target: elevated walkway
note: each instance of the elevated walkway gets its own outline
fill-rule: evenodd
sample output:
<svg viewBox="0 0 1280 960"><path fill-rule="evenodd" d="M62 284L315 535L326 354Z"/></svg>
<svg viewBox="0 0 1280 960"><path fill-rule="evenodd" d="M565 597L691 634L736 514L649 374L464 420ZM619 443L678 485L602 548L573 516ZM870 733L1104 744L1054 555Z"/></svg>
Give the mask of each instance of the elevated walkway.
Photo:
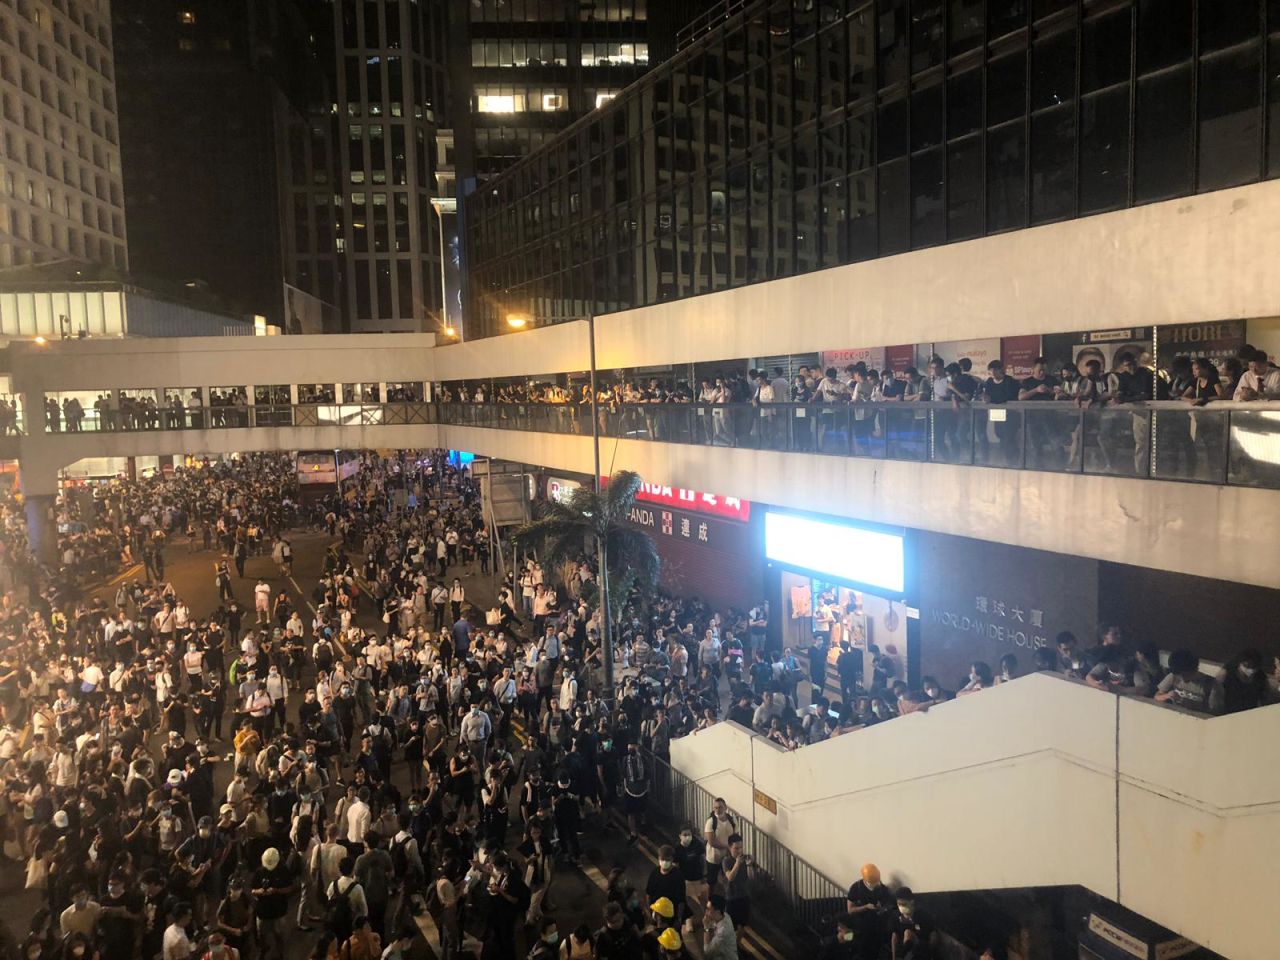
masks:
<svg viewBox="0 0 1280 960"><path fill-rule="evenodd" d="M671 744L672 767L741 811L754 810L754 825L837 882L849 884L863 861L878 862L890 883L928 892L1079 884L1234 960L1272 960L1280 936L1280 915L1262 906L1261 893L1275 889L1275 864L1280 858L1280 770L1267 756L1280 731L1280 706L1206 720L1143 700L1123 698L1053 676L1040 674L790 753L738 725L726 722Z"/></svg>

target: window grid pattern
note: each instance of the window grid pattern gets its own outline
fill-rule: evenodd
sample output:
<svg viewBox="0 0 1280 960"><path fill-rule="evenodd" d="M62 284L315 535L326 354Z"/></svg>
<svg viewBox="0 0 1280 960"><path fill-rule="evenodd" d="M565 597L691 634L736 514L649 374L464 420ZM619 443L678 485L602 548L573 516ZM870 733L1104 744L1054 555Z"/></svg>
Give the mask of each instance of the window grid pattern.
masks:
<svg viewBox="0 0 1280 960"><path fill-rule="evenodd" d="M335 38L342 68L337 72L338 118L334 148L341 182L330 189L299 190L293 195L296 239L314 242L313 250L324 251L324 238L331 232L341 261L341 286L352 331L422 330L427 315L441 310L439 230L431 203L435 181L434 148L438 110L445 102L443 5L414 3L407 0L343 0L335 6ZM324 290L330 282L321 257L315 257L315 283ZM299 271L309 266L309 257L298 257Z"/></svg>
<svg viewBox="0 0 1280 960"><path fill-rule="evenodd" d="M482 333L501 332L503 314L516 309L553 321L660 302L858 261L1280 176L1280 3L1275 0L823 0L811 3L760 0L469 198L471 278L469 316Z"/></svg>
<svg viewBox="0 0 1280 960"><path fill-rule="evenodd" d="M125 224L109 17L96 4L66 0L0 0L0 148L0 267L27 265L65 258L127 269Z"/></svg>

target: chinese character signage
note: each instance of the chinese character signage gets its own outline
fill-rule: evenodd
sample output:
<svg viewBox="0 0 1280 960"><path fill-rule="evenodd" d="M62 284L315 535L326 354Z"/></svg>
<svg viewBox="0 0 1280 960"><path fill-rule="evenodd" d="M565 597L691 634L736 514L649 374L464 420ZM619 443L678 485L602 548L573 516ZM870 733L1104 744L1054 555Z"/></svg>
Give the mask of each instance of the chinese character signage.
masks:
<svg viewBox="0 0 1280 960"><path fill-rule="evenodd" d="M680 541L730 553L750 551L748 526L713 518L707 518L677 510L666 509L643 503L635 503L627 516L631 523L648 531L661 549L665 541Z"/></svg>
<svg viewBox="0 0 1280 960"><path fill-rule="evenodd" d="M723 495L644 482L637 496L638 501L676 509L685 510L748 523L750 517L750 501ZM602 478L602 482L607 484L607 478Z"/></svg>
<svg viewBox="0 0 1280 960"><path fill-rule="evenodd" d="M1054 554L1010 545L922 532L917 534L922 642L921 670L949 688L968 673L971 663L981 660L997 671L1000 658L1009 653L1017 658L1019 674L1033 671L1035 650L1052 645L1058 632L1072 631L1086 647L1094 642L1097 612L1097 561L1087 558Z"/></svg>

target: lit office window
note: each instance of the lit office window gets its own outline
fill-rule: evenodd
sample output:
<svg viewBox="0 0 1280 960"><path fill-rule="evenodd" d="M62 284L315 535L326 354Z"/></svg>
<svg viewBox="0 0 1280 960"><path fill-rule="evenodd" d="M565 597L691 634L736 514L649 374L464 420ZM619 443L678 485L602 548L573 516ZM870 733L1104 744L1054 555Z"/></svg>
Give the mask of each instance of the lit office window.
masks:
<svg viewBox="0 0 1280 960"><path fill-rule="evenodd" d="M516 108L514 95L490 95L480 94L478 98L478 111L482 113L514 113Z"/></svg>
<svg viewBox="0 0 1280 960"><path fill-rule="evenodd" d="M565 109L565 97L557 93L547 93L542 95L542 107L543 111L552 112Z"/></svg>
<svg viewBox="0 0 1280 960"><path fill-rule="evenodd" d="M179 22L186 25L193 25L196 21L195 12L188 10L184 10L179 13Z"/></svg>
<svg viewBox="0 0 1280 960"><path fill-rule="evenodd" d="M610 101L616 96L616 93L598 93L595 98L595 106L597 109L603 106Z"/></svg>

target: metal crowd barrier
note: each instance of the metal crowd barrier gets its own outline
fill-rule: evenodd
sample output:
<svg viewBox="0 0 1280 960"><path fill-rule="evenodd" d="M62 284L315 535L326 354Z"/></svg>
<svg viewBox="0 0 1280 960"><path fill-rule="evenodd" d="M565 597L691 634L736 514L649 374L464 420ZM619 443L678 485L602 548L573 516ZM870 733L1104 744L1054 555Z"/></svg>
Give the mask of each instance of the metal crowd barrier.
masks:
<svg viewBox="0 0 1280 960"><path fill-rule="evenodd" d="M746 853L754 857L757 875L750 888L751 898L756 904L782 902L808 934L815 938L830 935L836 917L844 912L846 887L827 877L757 826L753 817L730 807ZM696 843L702 843L703 825L711 814L714 795L655 755L645 751L653 770L649 811L664 820L673 838L683 826L692 826Z"/></svg>

